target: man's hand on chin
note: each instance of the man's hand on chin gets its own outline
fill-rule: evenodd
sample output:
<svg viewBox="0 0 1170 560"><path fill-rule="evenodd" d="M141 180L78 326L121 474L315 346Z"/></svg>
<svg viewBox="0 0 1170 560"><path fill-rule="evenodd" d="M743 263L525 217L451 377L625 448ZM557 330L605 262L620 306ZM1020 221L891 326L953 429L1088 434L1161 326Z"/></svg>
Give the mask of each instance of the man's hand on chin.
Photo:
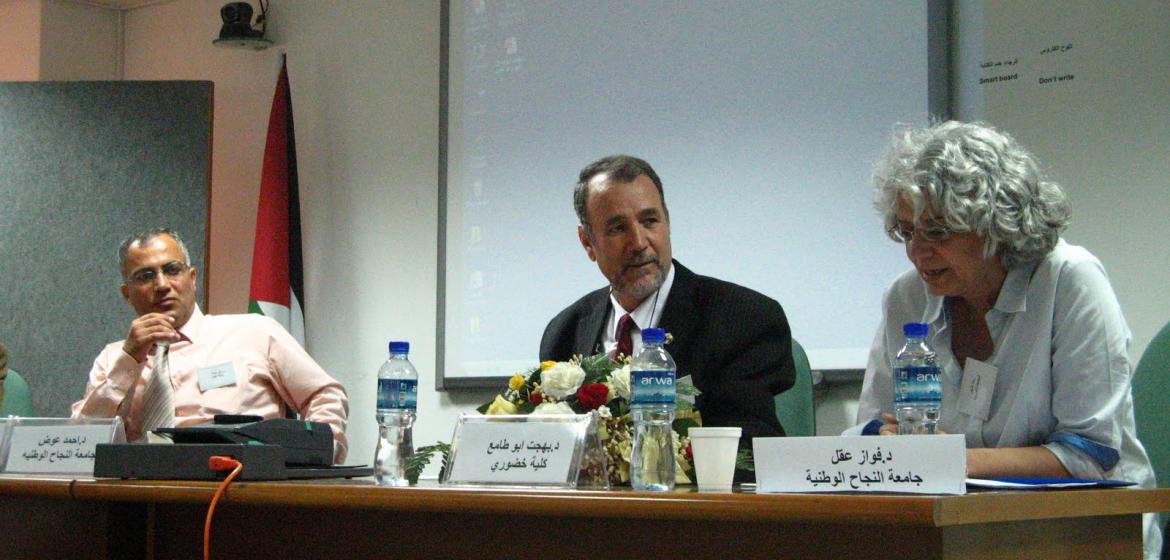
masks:
<svg viewBox="0 0 1170 560"><path fill-rule="evenodd" d="M172 342L180 338L174 326L175 318L162 313L147 313L132 321L129 332L123 346L123 351L140 363L145 361L151 349L157 342L164 341Z"/></svg>

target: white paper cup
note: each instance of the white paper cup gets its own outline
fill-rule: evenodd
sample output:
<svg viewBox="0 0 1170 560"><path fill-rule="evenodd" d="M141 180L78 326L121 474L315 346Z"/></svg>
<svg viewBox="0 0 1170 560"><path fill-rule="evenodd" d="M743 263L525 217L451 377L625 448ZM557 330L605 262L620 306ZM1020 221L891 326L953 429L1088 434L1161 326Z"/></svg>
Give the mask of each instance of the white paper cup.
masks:
<svg viewBox="0 0 1170 560"><path fill-rule="evenodd" d="M739 440L742 432L741 427L692 427L688 432L691 442L693 456L699 490L731 491Z"/></svg>

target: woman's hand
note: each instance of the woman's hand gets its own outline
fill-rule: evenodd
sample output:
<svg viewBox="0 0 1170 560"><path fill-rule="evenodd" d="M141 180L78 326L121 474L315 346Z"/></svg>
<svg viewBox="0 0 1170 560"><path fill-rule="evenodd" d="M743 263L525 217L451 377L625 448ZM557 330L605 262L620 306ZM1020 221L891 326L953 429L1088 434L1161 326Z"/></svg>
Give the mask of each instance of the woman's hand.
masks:
<svg viewBox="0 0 1170 560"><path fill-rule="evenodd" d="M899 424L896 418L893 414L886 413L882 413L881 419L883 423L879 430L879 434L884 436L889 435L898 435L899 431Z"/></svg>

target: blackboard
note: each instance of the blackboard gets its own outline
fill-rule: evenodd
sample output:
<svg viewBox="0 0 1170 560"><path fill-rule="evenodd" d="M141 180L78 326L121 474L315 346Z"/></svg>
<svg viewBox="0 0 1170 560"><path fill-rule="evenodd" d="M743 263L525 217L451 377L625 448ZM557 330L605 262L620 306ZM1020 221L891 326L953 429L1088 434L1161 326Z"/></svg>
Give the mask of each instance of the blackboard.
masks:
<svg viewBox="0 0 1170 560"><path fill-rule="evenodd" d="M130 232L156 226L172 227L182 234L202 279L206 277L213 83L201 81L147 82L113 81L105 82L0 82L0 340L10 349L10 367L24 376L32 391L38 416L68 416L71 404L82 397L91 362L105 344L124 337L133 313L119 293L118 245Z"/></svg>

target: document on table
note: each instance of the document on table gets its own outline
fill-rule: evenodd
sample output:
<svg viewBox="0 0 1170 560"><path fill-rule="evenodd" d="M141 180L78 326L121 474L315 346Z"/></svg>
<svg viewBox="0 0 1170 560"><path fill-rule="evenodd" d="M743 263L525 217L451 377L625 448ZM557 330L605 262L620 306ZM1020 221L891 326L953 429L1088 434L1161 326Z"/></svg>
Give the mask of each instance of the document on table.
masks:
<svg viewBox="0 0 1170 560"><path fill-rule="evenodd" d="M1015 478L1005 477L1003 478L983 479L967 478L966 483L968 487L992 489L1049 489L1072 488L1087 488L1094 487L1101 488L1134 486L1135 482L1115 480L1097 480L1070 478Z"/></svg>

